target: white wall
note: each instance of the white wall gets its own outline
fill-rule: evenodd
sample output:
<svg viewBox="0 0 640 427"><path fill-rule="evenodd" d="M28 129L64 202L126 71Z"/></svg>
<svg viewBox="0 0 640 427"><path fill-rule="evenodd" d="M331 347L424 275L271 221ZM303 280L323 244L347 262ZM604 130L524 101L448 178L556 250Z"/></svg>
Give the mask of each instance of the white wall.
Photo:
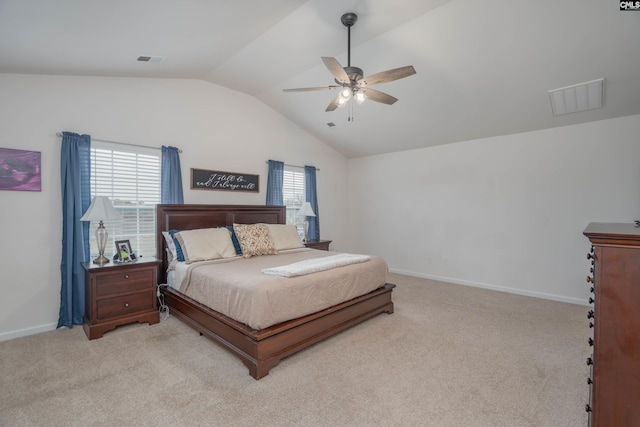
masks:
<svg viewBox="0 0 640 427"><path fill-rule="evenodd" d="M264 204L266 192L267 160L273 159L296 165L311 164L321 169L317 176L320 207L322 237L335 240L331 248L345 248L346 222L343 208L346 204L347 159L252 97L201 81L186 80L5 75L0 74L0 147L42 151L42 192L0 191L0 231L4 242L0 247L0 262L2 297L0 301L0 340L51 329L56 326L59 308L61 241L60 140L55 133L65 131L89 134L96 138L150 146L173 145L182 149L181 161L186 203ZM260 174L260 193L234 193L218 191L190 190L190 167L256 174Z"/></svg>
<svg viewBox="0 0 640 427"><path fill-rule="evenodd" d="M312 164L322 169L318 174L322 238L333 239L332 249L384 255L392 271L580 303L588 297L586 283L588 242L581 232L589 221L629 222L640 218L640 115L625 118L358 159L348 160L252 97L200 81L153 79L0 75L0 147L42 151L43 192L0 191L0 231L4 242L0 250L0 289L0 340L55 328L58 319L60 282L61 206L59 167L60 139L54 134L63 130L90 134L94 137L155 147L172 144L181 148L186 203L264 204L268 158L299 165ZM188 190L190 167L261 174L260 194Z"/></svg>
<svg viewBox="0 0 640 427"><path fill-rule="evenodd" d="M349 160L349 230L354 252L374 253L386 258L392 271L418 276L577 303L586 303L588 264L586 258L590 243L581 233L590 221L630 223L640 218L640 115L578 125L356 159Z"/></svg>

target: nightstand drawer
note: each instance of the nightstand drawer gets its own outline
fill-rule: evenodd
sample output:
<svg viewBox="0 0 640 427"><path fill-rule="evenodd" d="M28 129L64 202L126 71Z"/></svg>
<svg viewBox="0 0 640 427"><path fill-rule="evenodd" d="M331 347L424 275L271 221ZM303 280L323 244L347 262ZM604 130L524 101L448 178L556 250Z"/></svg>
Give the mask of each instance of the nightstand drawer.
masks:
<svg viewBox="0 0 640 427"><path fill-rule="evenodd" d="M125 296L121 296L112 298L108 298L97 301L97 320L103 320L123 316L145 310L150 310L154 309L154 299L150 294L150 292L144 292Z"/></svg>
<svg viewBox="0 0 640 427"><path fill-rule="evenodd" d="M153 283L153 278L154 272L148 268L139 270L129 270L108 274L103 274L96 277L96 285L95 294L96 298L100 298L112 295L120 295L124 293L128 293L145 290L149 290Z"/></svg>

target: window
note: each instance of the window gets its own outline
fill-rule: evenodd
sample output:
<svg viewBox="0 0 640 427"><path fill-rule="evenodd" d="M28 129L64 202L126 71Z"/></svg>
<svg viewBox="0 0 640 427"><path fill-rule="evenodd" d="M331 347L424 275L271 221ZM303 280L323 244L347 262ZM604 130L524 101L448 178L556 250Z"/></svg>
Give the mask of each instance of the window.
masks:
<svg viewBox="0 0 640 427"><path fill-rule="evenodd" d="M92 141L91 156L91 196L107 196L122 216L121 220L105 221L105 226L110 236L104 253L114 253L114 240L129 240L133 251L139 256L156 257L155 226L155 206L160 203L161 167L161 150L139 147L124 147L119 144L112 144ZM95 230L99 224L91 222L90 247L92 257L97 256L97 246L95 240Z"/></svg>
<svg viewBox="0 0 640 427"><path fill-rule="evenodd" d="M305 177L304 168L292 166L285 166L284 170L283 185L283 200L286 207L286 224L300 224L300 218L296 217L296 213L301 207L305 199Z"/></svg>

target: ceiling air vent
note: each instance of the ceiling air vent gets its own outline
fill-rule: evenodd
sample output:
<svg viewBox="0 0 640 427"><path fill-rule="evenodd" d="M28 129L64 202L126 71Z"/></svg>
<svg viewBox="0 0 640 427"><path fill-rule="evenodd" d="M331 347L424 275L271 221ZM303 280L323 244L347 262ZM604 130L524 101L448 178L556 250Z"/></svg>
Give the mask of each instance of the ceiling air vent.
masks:
<svg viewBox="0 0 640 427"><path fill-rule="evenodd" d="M595 80L552 90L548 92L551 104L553 116L557 116L567 114L594 109L601 108L603 99L603 78Z"/></svg>
<svg viewBox="0 0 640 427"><path fill-rule="evenodd" d="M329 127L334 127L335 125L336 124L332 122L328 122L327 125Z"/></svg>
<svg viewBox="0 0 640 427"><path fill-rule="evenodd" d="M156 62L154 63L162 62L166 59L165 57L155 56L139 56L137 59L137 61L142 62Z"/></svg>

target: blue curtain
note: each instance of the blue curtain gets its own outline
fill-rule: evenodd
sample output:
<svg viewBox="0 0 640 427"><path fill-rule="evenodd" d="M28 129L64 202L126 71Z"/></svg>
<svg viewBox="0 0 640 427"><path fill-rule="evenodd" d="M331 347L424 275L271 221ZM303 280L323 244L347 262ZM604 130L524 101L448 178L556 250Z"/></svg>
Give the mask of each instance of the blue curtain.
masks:
<svg viewBox="0 0 640 427"><path fill-rule="evenodd" d="M171 146L162 146L161 177L161 204L184 204L181 169L179 154L179 149Z"/></svg>
<svg viewBox="0 0 640 427"><path fill-rule="evenodd" d="M82 324L85 310L85 273L80 263L89 261L89 222L81 222L80 219L91 203L90 182L90 136L67 132L63 132L61 152L61 180L63 219L62 230L61 287L58 327L64 326L71 328L75 324Z"/></svg>
<svg viewBox="0 0 640 427"><path fill-rule="evenodd" d="M266 205L276 206L280 206L284 205L283 194L284 166L284 162L269 160L268 163L269 167L268 176L266 196Z"/></svg>
<svg viewBox="0 0 640 427"><path fill-rule="evenodd" d="M317 198L316 183L316 168L313 166L305 166L305 191L306 201L310 203L316 216L308 218L309 224L308 236L310 240L320 240L319 214L319 210Z"/></svg>

